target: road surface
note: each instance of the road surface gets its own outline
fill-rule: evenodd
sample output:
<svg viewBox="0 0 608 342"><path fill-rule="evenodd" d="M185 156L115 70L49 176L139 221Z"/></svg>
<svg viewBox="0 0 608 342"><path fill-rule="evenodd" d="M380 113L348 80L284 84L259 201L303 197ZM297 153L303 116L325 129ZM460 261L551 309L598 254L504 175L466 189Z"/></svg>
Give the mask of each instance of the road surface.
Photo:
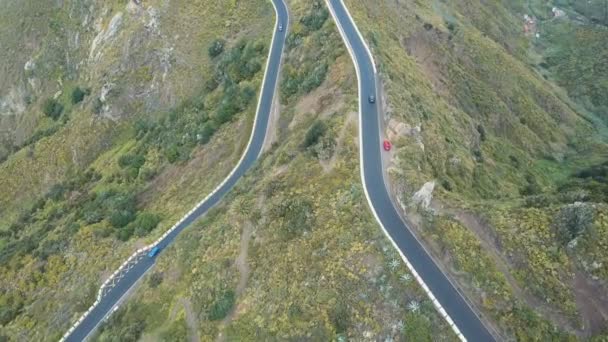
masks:
<svg viewBox="0 0 608 342"><path fill-rule="evenodd" d="M439 268L427 251L400 216L392 201L384 179L380 131L380 116L378 104L379 100L374 103L369 103L369 96L373 95L377 99L376 70L371 54L368 49L342 0L326 0L342 36L354 61L357 72L359 84L361 172L366 195L373 212L383 229L405 260L410 264L429 290L428 294L436 298L439 311L449 320L453 321L452 328L464 339L477 342L494 341L495 339L462 295L443 272Z"/></svg>
<svg viewBox="0 0 608 342"><path fill-rule="evenodd" d="M272 0L277 16L271 45L254 124L254 128L249 143L243 156L233 171L208 199L196 208L179 226L158 244L162 251L174 241L177 235L221 200L256 161L261 153L265 139L275 91L278 81L282 53L288 26L288 10L283 0ZM118 280L115 286L105 293L101 300L73 331L70 335L66 337L66 341L83 341L89 336L120 303L127 294L154 264L157 256L152 259L145 255L135 262L132 268L127 271L123 277ZM278 30L278 24L282 24L282 31Z"/></svg>

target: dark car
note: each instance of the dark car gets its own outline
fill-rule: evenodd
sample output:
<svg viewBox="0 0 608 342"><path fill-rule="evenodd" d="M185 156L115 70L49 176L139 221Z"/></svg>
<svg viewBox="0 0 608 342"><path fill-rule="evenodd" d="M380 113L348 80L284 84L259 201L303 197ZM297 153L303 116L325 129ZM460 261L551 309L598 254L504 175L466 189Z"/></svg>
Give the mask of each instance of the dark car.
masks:
<svg viewBox="0 0 608 342"><path fill-rule="evenodd" d="M368 99L369 103L373 104L374 103L376 102L376 99L374 95L370 95Z"/></svg>

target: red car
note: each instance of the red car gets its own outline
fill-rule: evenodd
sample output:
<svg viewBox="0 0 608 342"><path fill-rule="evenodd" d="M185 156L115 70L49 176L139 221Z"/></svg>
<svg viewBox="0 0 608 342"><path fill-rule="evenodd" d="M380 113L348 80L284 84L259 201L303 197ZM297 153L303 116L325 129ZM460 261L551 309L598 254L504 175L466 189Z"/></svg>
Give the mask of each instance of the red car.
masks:
<svg viewBox="0 0 608 342"><path fill-rule="evenodd" d="M392 146L390 142L391 141L385 140L384 139L383 146L384 150L386 151L390 151Z"/></svg>

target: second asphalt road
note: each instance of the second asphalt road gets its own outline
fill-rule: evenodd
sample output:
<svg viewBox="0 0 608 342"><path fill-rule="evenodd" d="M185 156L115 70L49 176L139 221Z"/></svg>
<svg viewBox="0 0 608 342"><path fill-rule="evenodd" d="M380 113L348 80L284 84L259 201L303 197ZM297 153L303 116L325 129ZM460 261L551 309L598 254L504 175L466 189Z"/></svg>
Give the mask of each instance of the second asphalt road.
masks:
<svg viewBox="0 0 608 342"><path fill-rule="evenodd" d="M380 133L380 116L377 101L368 101L369 96L377 97L376 71L372 57L366 45L342 0L326 0L354 61L358 76L359 86L361 160L362 177L367 197L374 214L385 232L403 257L415 270L421 281L428 289L428 294L438 301L436 305L440 311L451 323L452 327L462 339L473 341L495 341L493 337L472 308L468 304L462 295L439 268L420 242L401 218L390 197L384 178Z"/></svg>

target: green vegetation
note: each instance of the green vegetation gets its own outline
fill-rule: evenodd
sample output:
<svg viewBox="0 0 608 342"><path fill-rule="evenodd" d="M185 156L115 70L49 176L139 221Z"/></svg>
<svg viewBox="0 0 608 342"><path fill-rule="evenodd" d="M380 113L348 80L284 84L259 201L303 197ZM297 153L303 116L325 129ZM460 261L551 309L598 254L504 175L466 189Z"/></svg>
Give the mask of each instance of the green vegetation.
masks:
<svg viewBox="0 0 608 342"><path fill-rule="evenodd" d="M305 94L318 87L325 81L329 66L342 51L339 47L327 45L327 38L333 28L331 25L325 25L329 17L329 13L322 1L315 0L307 10L307 14L292 25L286 44L287 51L294 51L287 56L304 62L291 67L292 62L288 60L282 72L283 80L280 95L288 102L293 96ZM314 44L317 50L311 49Z"/></svg>
<svg viewBox="0 0 608 342"><path fill-rule="evenodd" d="M566 19L562 20L551 20L543 24L544 35L539 47L540 51L544 55L544 60L541 64L557 82L567 90L570 96L592 113L602 118L604 123L608 122L608 100L606 95L608 91L608 68L605 61L608 57L608 47L605 43L608 39L608 27L588 25L582 25Z"/></svg>
<svg viewBox="0 0 608 342"><path fill-rule="evenodd" d="M56 100L51 98L44 101L43 106L43 111L45 115L53 119L53 120L57 120L61 115L64 109L63 105Z"/></svg>
<svg viewBox="0 0 608 342"><path fill-rule="evenodd" d="M259 57L265 50L263 45L240 42L229 52L230 57L219 62L218 73L226 75L218 89L208 97L220 98L218 110L209 114L203 108L187 103L177 108L156 122L150 121L139 121L134 132L133 143L125 147L115 160L118 167L115 172L105 176L90 169L85 173L53 186L45 196L38 199L29 211L24 212L4 233L0 251L0 261L16 272L21 260L31 256L40 260L47 260L52 257L58 257L73 234L87 226L92 228L94 234L100 238L112 236L121 241L127 241L133 237L145 237L155 229L161 220L161 216L138 209L137 197L152 178L166 166L161 159L151 166L147 157L153 150L164 155L168 163L188 160L191 152L197 145L196 136L197 127L202 127L209 122L218 128L227 123L237 114L249 107L255 94L249 83L257 73L246 68L247 76L241 76L240 67L233 76L227 70L251 64L253 59ZM22 305L21 301L6 297L7 309L2 313L7 323L14 319ZM227 299L219 302L210 315L219 319L225 314ZM243 99L239 106L226 108L220 104L239 98L233 91L238 91ZM129 328L119 337L129 339L142 328L136 324L137 329ZM30 285L35 288L41 284L34 280ZM233 81L231 77L239 78L239 83ZM220 119L229 114L229 119ZM242 56L248 56L245 61Z"/></svg>
<svg viewBox="0 0 608 342"><path fill-rule="evenodd" d="M608 154L606 127L604 102L606 28L579 16L586 4L563 1L492 1L482 3L471 1L398 3L352 0L347 2L375 56L388 100L386 133L393 139L395 154L390 170L395 191L439 260L443 260L472 300L487 314L505 337L520 340L575 340L588 335L603 339L608 323L596 317L606 316L607 303L600 299L607 286L604 239L606 207L604 169ZM435 180L437 185L433 193L433 214L414 204L411 197L424 183ZM522 33L523 13L539 17L540 38ZM566 17L552 19L551 6L562 7ZM400 124L421 129L393 129Z"/></svg>
<svg viewBox="0 0 608 342"><path fill-rule="evenodd" d="M208 318L211 321L216 321L225 318L232 309L235 301L235 294L233 290L229 290L219 295L217 299L212 305L209 311Z"/></svg>
<svg viewBox="0 0 608 342"><path fill-rule="evenodd" d="M224 125L232 121L237 114L251 107L256 94L251 80L261 72L261 59L266 55L265 46L261 43L241 40L233 47L221 56L215 64L215 69L212 74L215 81L214 89L207 88L193 101L188 101L170 112L159 120L141 120L136 123L136 138L138 142L138 156L134 157L129 156L131 161L124 161L125 165L120 166L127 167L135 175L144 162L147 151L152 148L159 150L170 163L188 160L194 147L201 144L207 144L215 133ZM125 164L135 162L135 165Z"/></svg>
<svg viewBox="0 0 608 342"><path fill-rule="evenodd" d="M352 73L352 64L342 49L329 64L326 81L309 95L297 94L286 100L275 128L281 143L273 145L220 205L184 232L159 260L155 270L131 300L120 309L122 315L138 315L145 318L145 329L138 336L160 340L174 332L186 339L214 340L221 334L227 341L278 340L344 340L367 335L380 339L411 340L419 336L445 342L456 339L406 269L370 214L359 180L356 139L357 127L351 113L357 109L355 78L344 80L343 75ZM328 20L319 31L328 36L323 40L314 39L315 33L305 37L301 44L309 44L312 51L322 50L321 46L340 46L340 36ZM110 331L125 331L136 317L121 316L123 320L111 320L97 339L104 340L113 335ZM289 1L295 23L318 8L306 1ZM311 150L330 138L336 141L330 155L332 162L317 157ZM302 63L295 48L286 55L287 68L295 68ZM325 101L311 94L327 94ZM324 60L330 52L326 51L319 55Z"/></svg>
<svg viewBox="0 0 608 342"><path fill-rule="evenodd" d="M4 73L9 69L20 71L38 87L40 98L32 95L19 121L31 124L24 132L23 141L10 141L12 154L0 164L0 286L0 335L12 340L57 340L74 320L90 306L101 282L136 249L156 238L224 177L239 157L247 137L230 133L236 131L248 131L254 114L254 98L262 77L261 69L271 28L264 19L272 14L272 7L266 2L252 1L233 7L229 17L211 16L203 22L206 12L226 10L223 4L179 1L174 7L158 9L152 2L142 6L159 15L161 34L150 35L139 17L132 17L122 4L103 2L85 8L69 0L62 6L42 6L25 14L21 25L35 24L50 16L58 34L66 34L64 38L46 37L61 57L57 68L46 52L30 51L33 61L24 72L23 64L30 56L22 56L14 68L2 68L2 83L8 89L19 82ZM118 12L124 13L114 40L99 44L99 59L88 64L92 31L82 24L85 15L101 22L104 29ZM1 12L0 36L10 49L10 40L5 38L5 25L16 25L5 13L23 9L11 3ZM216 37L226 37L226 50L211 61L205 50ZM143 329L135 319L129 328L117 333L116 340L129 340ZM67 63L62 43L73 42L78 31L81 51L71 47ZM222 113L218 104L230 97L237 99L237 107L225 106ZM179 63L175 63L175 56L158 56L160 50L179 52ZM215 75L223 75L214 89L204 87ZM123 37L129 37L132 49L122 50ZM161 39L178 35L192 37L168 42ZM166 336L183 331L174 323ZM164 276L157 276L151 285L162 286ZM22 37L34 46L47 47L31 38ZM12 123L1 121L0 128L10 130ZM3 67L11 65L13 57L3 58ZM46 106L56 120L48 119L43 110ZM76 64L86 60L87 68L75 68ZM6 94L0 91L0 101L6 100ZM155 64L165 57L167 64ZM207 141L199 141L199 132ZM128 63L128 68L120 67L121 63Z"/></svg>
<svg viewBox="0 0 608 342"><path fill-rule="evenodd" d="M211 44L208 49L208 53L211 58L214 58L220 55L224 50L225 41L220 39L215 39Z"/></svg>
<svg viewBox="0 0 608 342"><path fill-rule="evenodd" d="M321 121L315 121L306 133L306 135L303 144L303 148L308 148L318 143L321 137L326 133L327 129L326 125Z"/></svg>
<svg viewBox="0 0 608 342"><path fill-rule="evenodd" d="M144 2L145 15L160 14L158 28L125 10L123 2L97 2L94 8L69 0L62 6L41 6L37 1L11 2L0 13L0 37L7 48L1 51L0 89L10 89L0 97L22 105L24 118L5 127L25 134L2 142L0 174L0 339L56 340L93 301L99 285L134 249L153 240L220 182L240 156L247 141L271 31L272 6L266 1L177 1L173 6L153 8L157 2ZM584 22L577 27L557 20L543 23L542 38L534 43L521 33L521 15L532 9L547 14L547 4L536 1L427 2L348 0L348 4L377 58L389 104L387 118L410 126L394 136L395 156L391 171L397 194L406 203L425 181L438 180L434 193L439 209L433 215L421 209L420 233L476 304L507 338L522 340L571 340L595 334L601 341L603 324L589 318L607 306L591 289L589 295L572 285L577 282L601 286L608 278L608 206L606 202L606 145L602 139L603 83L604 67L599 61L603 28ZM277 141L220 205L182 234L128 302L99 330L98 341L216 339L221 332L229 340L341 340L370 335L377 339L456 340L406 269L370 214L360 183L356 139L357 90L352 65L322 1L291 0L292 19L280 89L283 103L275 129ZM62 46L76 40L93 42L95 29L81 26L86 16L106 29L119 12L123 14L117 34L93 48ZM578 71L592 68L597 78L577 80ZM39 89L12 90L14 84L39 84ZM579 54L574 36L593 49ZM20 49L24 39L43 50ZM26 37L5 27L40 33ZM77 68L75 62L90 61L87 68ZM578 14L588 10L572 3Z"/></svg>
<svg viewBox="0 0 608 342"><path fill-rule="evenodd" d="M85 97L85 96L89 95L90 91L88 90L83 90L79 87L75 87L77 88L74 88L71 94L71 98L72 104L77 104L83 101Z"/></svg>

